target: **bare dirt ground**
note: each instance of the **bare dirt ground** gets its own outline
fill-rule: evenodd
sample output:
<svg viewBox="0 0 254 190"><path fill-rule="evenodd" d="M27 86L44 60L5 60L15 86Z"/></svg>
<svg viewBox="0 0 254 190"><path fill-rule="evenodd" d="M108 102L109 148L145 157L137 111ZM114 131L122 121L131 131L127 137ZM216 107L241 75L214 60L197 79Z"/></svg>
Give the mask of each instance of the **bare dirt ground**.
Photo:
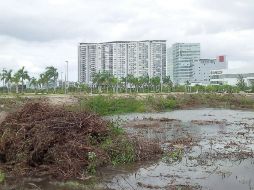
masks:
<svg viewBox="0 0 254 190"><path fill-rule="evenodd" d="M4 111L1 111L0 114L0 124L3 122L6 117L7 117L8 113Z"/></svg>
<svg viewBox="0 0 254 190"><path fill-rule="evenodd" d="M77 103L78 103L78 98L74 97L76 96L68 95L59 95L57 96L46 96L46 101L47 99L49 103L53 105L71 105Z"/></svg>

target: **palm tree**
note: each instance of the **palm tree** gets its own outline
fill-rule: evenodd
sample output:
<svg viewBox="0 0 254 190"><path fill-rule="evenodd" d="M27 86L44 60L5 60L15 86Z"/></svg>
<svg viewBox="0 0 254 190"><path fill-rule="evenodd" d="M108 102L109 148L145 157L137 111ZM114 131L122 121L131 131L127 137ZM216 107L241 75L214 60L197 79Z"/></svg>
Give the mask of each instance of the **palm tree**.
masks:
<svg viewBox="0 0 254 190"><path fill-rule="evenodd" d="M7 84L8 94L11 90L11 86L12 76L12 70L10 70L6 72L6 77L5 81Z"/></svg>
<svg viewBox="0 0 254 190"><path fill-rule="evenodd" d="M12 82L15 84L16 88L16 93L19 93L19 89L20 75L17 71L12 78L11 81Z"/></svg>
<svg viewBox="0 0 254 190"><path fill-rule="evenodd" d="M163 80L163 84L164 84L169 88L167 89L172 91L172 88L173 84L171 80L170 76L167 76L162 79Z"/></svg>
<svg viewBox="0 0 254 190"><path fill-rule="evenodd" d="M191 90L191 85L190 87L191 84L189 80L188 79L185 83L185 88L187 92L190 92ZM205 90L206 92L206 88L205 86Z"/></svg>
<svg viewBox="0 0 254 190"><path fill-rule="evenodd" d="M138 93L139 85L139 79L136 77L135 76L132 80L132 82L137 93Z"/></svg>
<svg viewBox="0 0 254 190"><path fill-rule="evenodd" d="M127 82L130 86L130 93L133 85L134 85L135 81L134 82L135 78L134 75L128 74L127 77Z"/></svg>
<svg viewBox="0 0 254 190"><path fill-rule="evenodd" d="M0 76L2 78L0 78L3 82L3 93L4 91L4 87L6 83L7 71L6 69L3 69L2 75L1 73Z"/></svg>
<svg viewBox="0 0 254 190"><path fill-rule="evenodd" d="M52 80L54 84L54 94L56 91L57 81L59 74L57 71L57 68L56 68L52 66L48 67L46 67L46 71L45 73L47 76L50 82L50 80Z"/></svg>
<svg viewBox="0 0 254 190"><path fill-rule="evenodd" d="M45 73L47 72L40 74L39 83L41 85L41 89L46 83L46 89L48 94L49 84L50 78L49 77L49 73Z"/></svg>
<svg viewBox="0 0 254 190"><path fill-rule="evenodd" d="M110 83L111 87L112 85L113 92L119 93L118 92L118 78L114 77L116 76L111 75L109 79Z"/></svg>
<svg viewBox="0 0 254 190"><path fill-rule="evenodd" d="M100 88L103 81L102 80L102 73L98 72L99 73L95 73L93 76L93 77L92 81L93 85L96 85L98 91L100 92L102 90Z"/></svg>
<svg viewBox="0 0 254 190"><path fill-rule="evenodd" d="M147 74L145 77L144 75L143 82L144 80L144 85L148 88L148 92L149 92L150 80L149 76Z"/></svg>
<svg viewBox="0 0 254 190"><path fill-rule="evenodd" d="M111 79L111 74L109 72L105 72L102 74L102 78L101 79L106 86L107 92L107 94L109 90L109 86L111 81L110 77Z"/></svg>
<svg viewBox="0 0 254 190"><path fill-rule="evenodd" d="M45 74L40 74L39 79L38 77L37 83L39 88L42 89L42 88L44 84L43 78L44 76L43 75Z"/></svg>
<svg viewBox="0 0 254 190"><path fill-rule="evenodd" d="M25 67L23 67L19 70L18 70L16 74L18 75L21 81L22 87L22 92L23 94L24 86L24 81L26 80L30 80L30 78L27 71L23 68Z"/></svg>
<svg viewBox="0 0 254 190"><path fill-rule="evenodd" d="M158 77L152 77L151 79L151 83L154 87L155 92L157 89L158 84L159 86L161 79L160 81L160 77L156 76Z"/></svg>
<svg viewBox="0 0 254 190"><path fill-rule="evenodd" d="M32 77L30 81L30 87L33 86L35 90L35 94L36 93L38 85L38 82L36 78L34 77Z"/></svg>
<svg viewBox="0 0 254 190"><path fill-rule="evenodd" d="M247 86L245 82L244 78L242 74L240 74L239 76L238 74L237 84L236 84L239 89L239 90L244 91L245 90Z"/></svg>
<svg viewBox="0 0 254 190"><path fill-rule="evenodd" d="M138 78L138 86L141 87L142 91L143 93L144 91L144 82L145 84L144 80L144 76L142 76Z"/></svg>
<svg viewBox="0 0 254 190"><path fill-rule="evenodd" d="M126 94L127 92L127 77L122 77L120 81L121 84L124 84Z"/></svg>

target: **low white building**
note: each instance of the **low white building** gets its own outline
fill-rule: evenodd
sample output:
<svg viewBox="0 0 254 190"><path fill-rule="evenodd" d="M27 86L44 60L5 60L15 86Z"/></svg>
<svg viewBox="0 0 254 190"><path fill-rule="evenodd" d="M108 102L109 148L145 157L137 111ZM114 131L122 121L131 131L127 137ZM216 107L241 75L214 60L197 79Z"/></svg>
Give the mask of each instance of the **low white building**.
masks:
<svg viewBox="0 0 254 190"><path fill-rule="evenodd" d="M254 73L230 73L230 71L224 70L213 70L212 72L211 70L211 75L210 84L215 85L227 85L236 86L239 80L239 79L240 74L243 78L247 86L251 86L254 81Z"/></svg>
<svg viewBox="0 0 254 190"><path fill-rule="evenodd" d="M192 79L190 82L193 84L199 84L206 85L210 84L211 72L211 71L216 70L228 69L228 63L226 59L226 56L222 55L224 56L218 56L217 58L211 59L203 59L193 60L192 67Z"/></svg>

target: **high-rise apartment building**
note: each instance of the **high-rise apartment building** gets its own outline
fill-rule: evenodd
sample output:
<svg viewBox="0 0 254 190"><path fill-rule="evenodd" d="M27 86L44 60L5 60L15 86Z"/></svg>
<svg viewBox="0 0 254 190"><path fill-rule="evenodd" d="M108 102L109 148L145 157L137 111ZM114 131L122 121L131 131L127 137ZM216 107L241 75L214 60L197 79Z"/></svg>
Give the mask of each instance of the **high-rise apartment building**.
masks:
<svg viewBox="0 0 254 190"><path fill-rule="evenodd" d="M167 75L166 68L166 40L147 40L145 41L119 41L100 43L80 43L78 48L79 54L78 61L78 65L79 81L89 84L91 83L94 74L100 72L108 72L119 78L125 77L129 74L133 75L136 77L149 75L147 76L152 77L158 76L162 78Z"/></svg>
<svg viewBox="0 0 254 190"><path fill-rule="evenodd" d="M171 78L175 84L184 84L188 81L190 82L192 78L193 73L192 70L192 64L193 60L199 60L200 58L200 44L198 43L176 43L172 45L172 46L168 51L168 70L169 68L168 74L169 72Z"/></svg>

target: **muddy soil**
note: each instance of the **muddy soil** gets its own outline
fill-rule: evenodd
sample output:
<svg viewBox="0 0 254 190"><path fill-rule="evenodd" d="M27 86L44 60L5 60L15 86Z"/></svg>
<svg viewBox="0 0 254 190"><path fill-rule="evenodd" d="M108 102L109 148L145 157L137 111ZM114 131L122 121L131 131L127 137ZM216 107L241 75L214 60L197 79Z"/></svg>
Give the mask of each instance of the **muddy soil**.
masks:
<svg viewBox="0 0 254 190"><path fill-rule="evenodd" d="M1 111L0 114L0 124L4 121L8 114L7 112L3 111Z"/></svg>

